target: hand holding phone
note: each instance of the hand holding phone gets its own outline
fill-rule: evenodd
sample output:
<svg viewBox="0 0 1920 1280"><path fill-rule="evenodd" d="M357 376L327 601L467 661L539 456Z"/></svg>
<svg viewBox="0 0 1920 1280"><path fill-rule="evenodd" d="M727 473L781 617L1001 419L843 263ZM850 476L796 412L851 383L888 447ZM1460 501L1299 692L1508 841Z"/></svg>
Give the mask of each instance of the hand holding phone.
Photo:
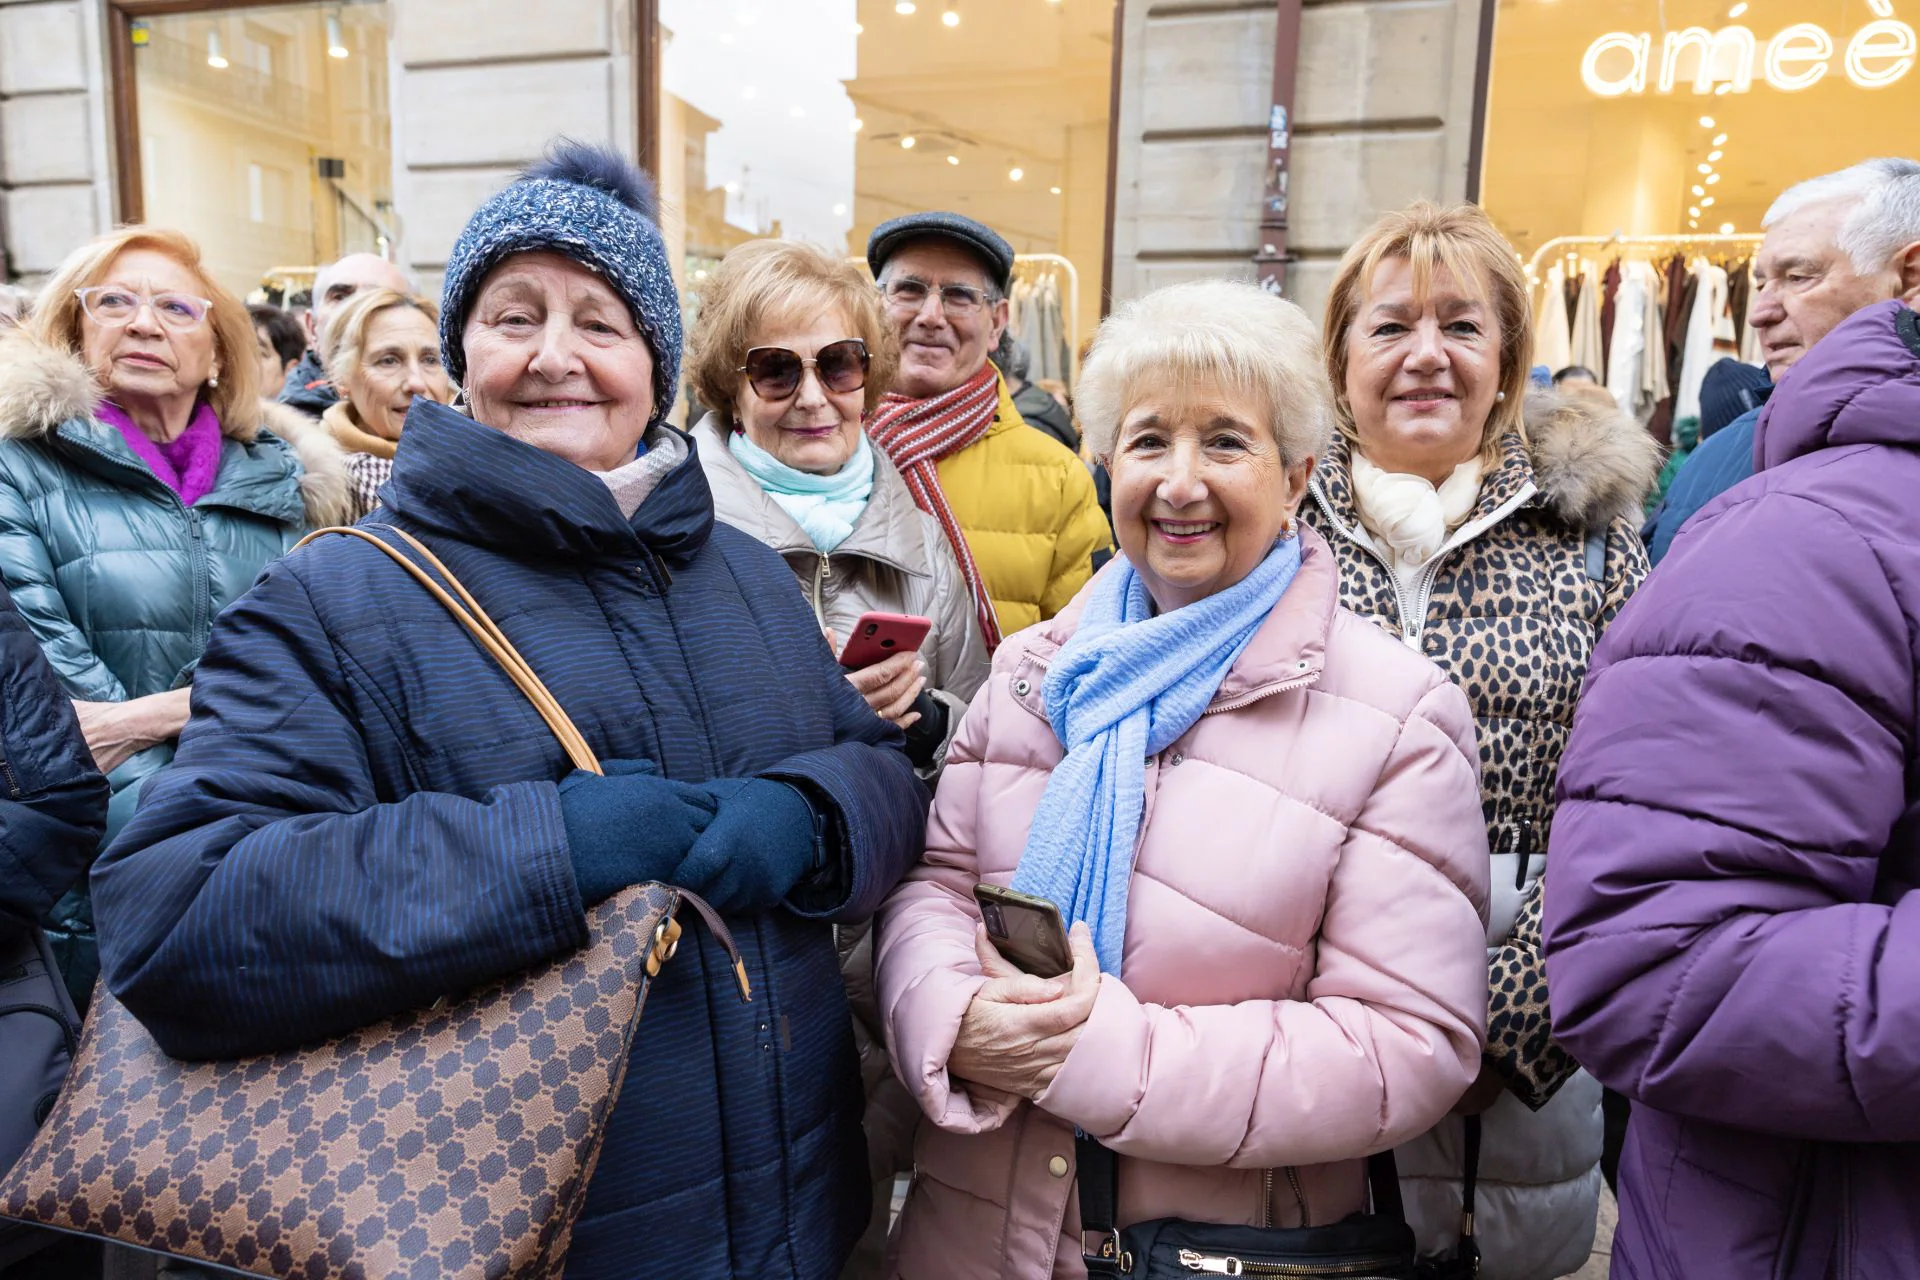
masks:
<svg viewBox="0 0 1920 1280"><path fill-rule="evenodd" d="M872 611L865 613L858 619L838 660L841 666L850 670L859 670L875 664L897 653L917 651L930 631L931 619L921 616Z"/></svg>
<svg viewBox="0 0 1920 1280"><path fill-rule="evenodd" d="M1000 886L981 883L974 886L973 892L981 911L988 938L1000 953L1024 972L1043 978L1055 978L1072 970L1074 961L1065 926L1056 905L1049 900Z"/></svg>

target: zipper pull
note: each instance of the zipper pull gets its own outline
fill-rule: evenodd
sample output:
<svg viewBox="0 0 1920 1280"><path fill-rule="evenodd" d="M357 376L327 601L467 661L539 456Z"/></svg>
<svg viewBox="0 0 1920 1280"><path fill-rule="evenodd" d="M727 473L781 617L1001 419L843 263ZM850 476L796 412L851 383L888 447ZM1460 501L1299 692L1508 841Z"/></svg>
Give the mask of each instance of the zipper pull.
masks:
<svg viewBox="0 0 1920 1280"><path fill-rule="evenodd" d="M717 912L701 898L683 889L675 888L675 891L684 902L693 906L709 930L729 954L737 982L740 988L743 1002L750 1003L752 999L751 987L744 961L730 932Z"/></svg>
<svg viewBox="0 0 1920 1280"><path fill-rule="evenodd" d="M1186 1248L1178 1252L1178 1260L1187 1270L1202 1273L1236 1276L1244 1275L1244 1268L1240 1259L1233 1257L1211 1257Z"/></svg>

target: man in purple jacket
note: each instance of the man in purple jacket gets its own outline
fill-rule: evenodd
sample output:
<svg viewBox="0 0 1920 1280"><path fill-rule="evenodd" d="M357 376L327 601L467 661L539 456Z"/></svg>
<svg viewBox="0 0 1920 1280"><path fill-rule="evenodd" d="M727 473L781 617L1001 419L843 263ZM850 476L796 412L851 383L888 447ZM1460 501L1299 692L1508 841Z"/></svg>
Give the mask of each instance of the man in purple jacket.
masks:
<svg viewBox="0 0 1920 1280"><path fill-rule="evenodd" d="M1920 315L1897 300L1873 305L1844 321L1788 370L1758 422L1754 476L1701 511L1600 644L1562 763L1544 921L1556 1035L1592 1073L1636 1103L1621 1170L1615 1280L1892 1280L1920 1275L1920 577ZM1920 289L1920 241L1905 250L1905 295Z"/></svg>

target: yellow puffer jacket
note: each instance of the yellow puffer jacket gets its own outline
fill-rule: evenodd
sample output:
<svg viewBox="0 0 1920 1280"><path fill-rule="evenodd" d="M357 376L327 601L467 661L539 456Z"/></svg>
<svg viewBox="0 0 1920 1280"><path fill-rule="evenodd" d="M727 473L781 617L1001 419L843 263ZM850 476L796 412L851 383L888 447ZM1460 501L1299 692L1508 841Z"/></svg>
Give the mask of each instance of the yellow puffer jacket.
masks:
<svg viewBox="0 0 1920 1280"><path fill-rule="evenodd" d="M941 486L966 536L1005 637L1056 615L1091 577L1093 555L1111 550L1111 530L1099 506L1091 474L1080 459L1048 435L1029 427L1018 413L1002 379L996 421L982 440L937 464Z"/></svg>

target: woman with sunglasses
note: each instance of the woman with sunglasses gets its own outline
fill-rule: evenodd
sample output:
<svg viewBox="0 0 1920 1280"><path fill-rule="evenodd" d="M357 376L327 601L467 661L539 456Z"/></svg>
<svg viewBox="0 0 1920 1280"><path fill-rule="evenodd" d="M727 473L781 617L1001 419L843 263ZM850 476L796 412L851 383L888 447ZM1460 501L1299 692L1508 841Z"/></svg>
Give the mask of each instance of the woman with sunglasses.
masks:
<svg viewBox="0 0 1920 1280"><path fill-rule="evenodd" d="M856 622L867 611L925 616L934 624L917 653L900 653L847 675L877 714L906 730L910 758L931 779L971 697L987 675L988 660L961 570L933 517L921 512L895 467L867 439L861 423L887 389L899 362L899 344L885 320L879 297L859 269L809 245L763 239L734 248L709 283L689 340L691 385L708 413L693 432L721 520L756 537L783 555L836 647L850 639Z"/></svg>
<svg viewBox="0 0 1920 1280"><path fill-rule="evenodd" d="M319 426L262 399L256 336L246 307L206 273L195 244L171 230L131 226L81 246L56 272L27 324L0 340L0 575L75 703L88 747L114 787L106 838L110 841L131 814L143 780L167 763L188 715L188 689L215 617L308 529L349 515L345 460ZM76 999L85 1001L98 968L85 880L54 910L54 939Z"/></svg>
<svg viewBox="0 0 1920 1280"><path fill-rule="evenodd" d="M875 611L928 617L933 625L917 654L898 654L847 676L877 714L905 729L910 759L931 781L972 697L987 675L989 659L961 569L935 518L921 511L893 463L869 441L861 424L892 382L900 351L877 291L858 268L805 244L762 239L734 248L708 284L690 338L690 379L694 394L710 411L692 433L713 494L717 517L781 553L835 647L847 641L863 612ZM894 1174L909 1167L918 1109L891 1073L873 1000L870 927L865 923L837 931L867 1100L865 1117L874 1217L842 1280L881 1275Z"/></svg>

